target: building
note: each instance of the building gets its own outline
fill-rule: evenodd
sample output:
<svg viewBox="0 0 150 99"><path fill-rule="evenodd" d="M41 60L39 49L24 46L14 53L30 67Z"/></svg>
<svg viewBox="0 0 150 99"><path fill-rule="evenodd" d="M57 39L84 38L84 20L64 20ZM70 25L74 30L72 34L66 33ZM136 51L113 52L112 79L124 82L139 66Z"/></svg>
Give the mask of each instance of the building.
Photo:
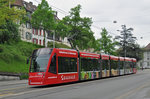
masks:
<svg viewBox="0 0 150 99"><path fill-rule="evenodd" d="M31 2L28 3L28 2L21 0L15 0L15 1L11 6L11 7L15 7L19 9L22 7L24 7L26 11L27 15L27 16L29 19L30 20L26 21L26 23L20 25L19 29L20 33L21 40L28 42L31 42L35 44L42 45L43 47L43 45L47 46L48 44L48 42L53 42L53 35L49 32L51 31L45 31L42 29L34 29L31 24L31 21L30 23L32 13L36 10L37 7ZM55 37L55 40L59 42L61 42L67 45L69 45L67 40L64 39L63 41L60 37ZM55 15L55 19L58 20L60 19L57 16L57 12ZM19 25L19 20L18 23Z"/></svg>
<svg viewBox="0 0 150 99"><path fill-rule="evenodd" d="M143 59L142 60L138 62L138 66L141 68L149 68L150 70L150 43L144 48Z"/></svg>

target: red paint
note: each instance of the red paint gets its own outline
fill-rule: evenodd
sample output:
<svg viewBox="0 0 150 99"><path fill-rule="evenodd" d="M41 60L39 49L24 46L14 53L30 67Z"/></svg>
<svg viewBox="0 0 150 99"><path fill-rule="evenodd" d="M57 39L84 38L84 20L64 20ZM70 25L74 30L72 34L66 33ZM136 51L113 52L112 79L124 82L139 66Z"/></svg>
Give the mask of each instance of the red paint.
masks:
<svg viewBox="0 0 150 99"><path fill-rule="evenodd" d="M109 55L103 54L101 56L102 61L103 60L109 60Z"/></svg>
<svg viewBox="0 0 150 99"><path fill-rule="evenodd" d="M125 60L124 57L119 57L120 62L121 61L124 61Z"/></svg>
<svg viewBox="0 0 150 99"><path fill-rule="evenodd" d="M125 57L125 61L132 61L132 58Z"/></svg>
<svg viewBox="0 0 150 99"><path fill-rule="evenodd" d="M58 49L54 48L49 60L47 67L48 69L47 69L45 73L42 73L39 75L38 76L39 72L33 73L29 73L29 85L44 85L53 84L62 83L71 82L78 81L79 79L78 71L75 73L58 73L58 56L63 57L69 57L78 58L78 54L77 51L73 50L62 49ZM51 61L52 57L55 53L56 54L56 58L57 70L57 74L55 74L48 72L48 70L50 66ZM78 69L78 64L77 65L77 71ZM77 62L78 63L78 59Z"/></svg>
<svg viewBox="0 0 150 99"><path fill-rule="evenodd" d="M119 57L115 56L110 56L110 59L113 60L119 60Z"/></svg>
<svg viewBox="0 0 150 99"><path fill-rule="evenodd" d="M100 55L99 54L91 53L84 52L80 52L80 57L89 58L95 58L99 59L100 57Z"/></svg>
<svg viewBox="0 0 150 99"><path fill-rule="evenodd" d="M63 83L79 81L79 70L78 72L79 67L78 60L79 62L78 57L78 52L75 50L68 49L64 49L54 48L50 56L47 66L46 72L36 72L32 73L32 72L29 73L29 77L28 81L29 85L43 85L54 84ZM60 73L58 73L58 57L66 57L77 58L77 72ZM119 60L124 61L124 58L123 57L119 57L106 55L102 55L91 53L83 52L79 52L80 57L91 58L101 59L100 58L100 56L102 60L110 60L108 59L115 60ZM57 72L56 74L52 73L49 72L49 70L52 58L55 54L56 56L56 66ZM125 58L126 61L130 61L134 62L137 60L129 58ZM136 68L133 68L133 72L136 73ZM44 39L43 42L44 44Z"/></svg>
<svg viewBox="0 0 150 99"><path fill-rule="evenodd" d="M137 60L134 58L132 58L132 62L136 64ZM137 71L136 67L134 68L133 69L133 73L136 73Z"/></svg>

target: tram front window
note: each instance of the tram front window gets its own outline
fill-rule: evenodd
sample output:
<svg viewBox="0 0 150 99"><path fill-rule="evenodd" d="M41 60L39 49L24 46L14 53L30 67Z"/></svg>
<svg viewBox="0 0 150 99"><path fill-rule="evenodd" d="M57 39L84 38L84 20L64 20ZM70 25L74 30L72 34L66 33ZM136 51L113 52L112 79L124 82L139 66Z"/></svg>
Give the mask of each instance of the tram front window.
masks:
<svg viewBox="0 0 150 99"><path fill-rule="evenodd" d="M48 62L52 51L52 49L46 48L41 48L43 49L34 50L32 56L31 61L30 72L46 72Z"/></svg>

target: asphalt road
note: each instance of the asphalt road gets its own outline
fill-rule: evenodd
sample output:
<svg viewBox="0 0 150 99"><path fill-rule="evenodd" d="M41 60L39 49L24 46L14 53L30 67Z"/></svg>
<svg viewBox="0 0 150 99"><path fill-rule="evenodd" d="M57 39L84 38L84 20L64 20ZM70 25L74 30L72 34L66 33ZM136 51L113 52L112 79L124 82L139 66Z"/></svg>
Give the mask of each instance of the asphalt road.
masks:
<svg viewBox="0 0 150 99"><path fill-rule="evenodd" d="M16 81L1 81L0 84L0 98L5 99L150 99L150 70L143 70L145 71L140 71L136 74L123 76L119 77L115 77L106 79L102 79L84 82L79 83L67 84L60 85L42 86L39 87L35 86L28 86L26 80Z"/></svg>

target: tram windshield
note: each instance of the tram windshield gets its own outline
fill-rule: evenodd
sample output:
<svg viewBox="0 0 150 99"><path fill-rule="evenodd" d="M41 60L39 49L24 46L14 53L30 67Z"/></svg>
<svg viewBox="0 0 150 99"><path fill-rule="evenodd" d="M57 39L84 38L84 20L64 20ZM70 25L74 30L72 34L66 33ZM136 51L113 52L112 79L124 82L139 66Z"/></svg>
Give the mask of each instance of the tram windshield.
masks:
<svg viewBox="0 0 150 99"><path fill-rule="evenodd" d="M38 49L34 50L32 55L31 60L30 72L46 72L48 62L52 51L52 49L48 48L40 48L42 49Z"/></svg>

